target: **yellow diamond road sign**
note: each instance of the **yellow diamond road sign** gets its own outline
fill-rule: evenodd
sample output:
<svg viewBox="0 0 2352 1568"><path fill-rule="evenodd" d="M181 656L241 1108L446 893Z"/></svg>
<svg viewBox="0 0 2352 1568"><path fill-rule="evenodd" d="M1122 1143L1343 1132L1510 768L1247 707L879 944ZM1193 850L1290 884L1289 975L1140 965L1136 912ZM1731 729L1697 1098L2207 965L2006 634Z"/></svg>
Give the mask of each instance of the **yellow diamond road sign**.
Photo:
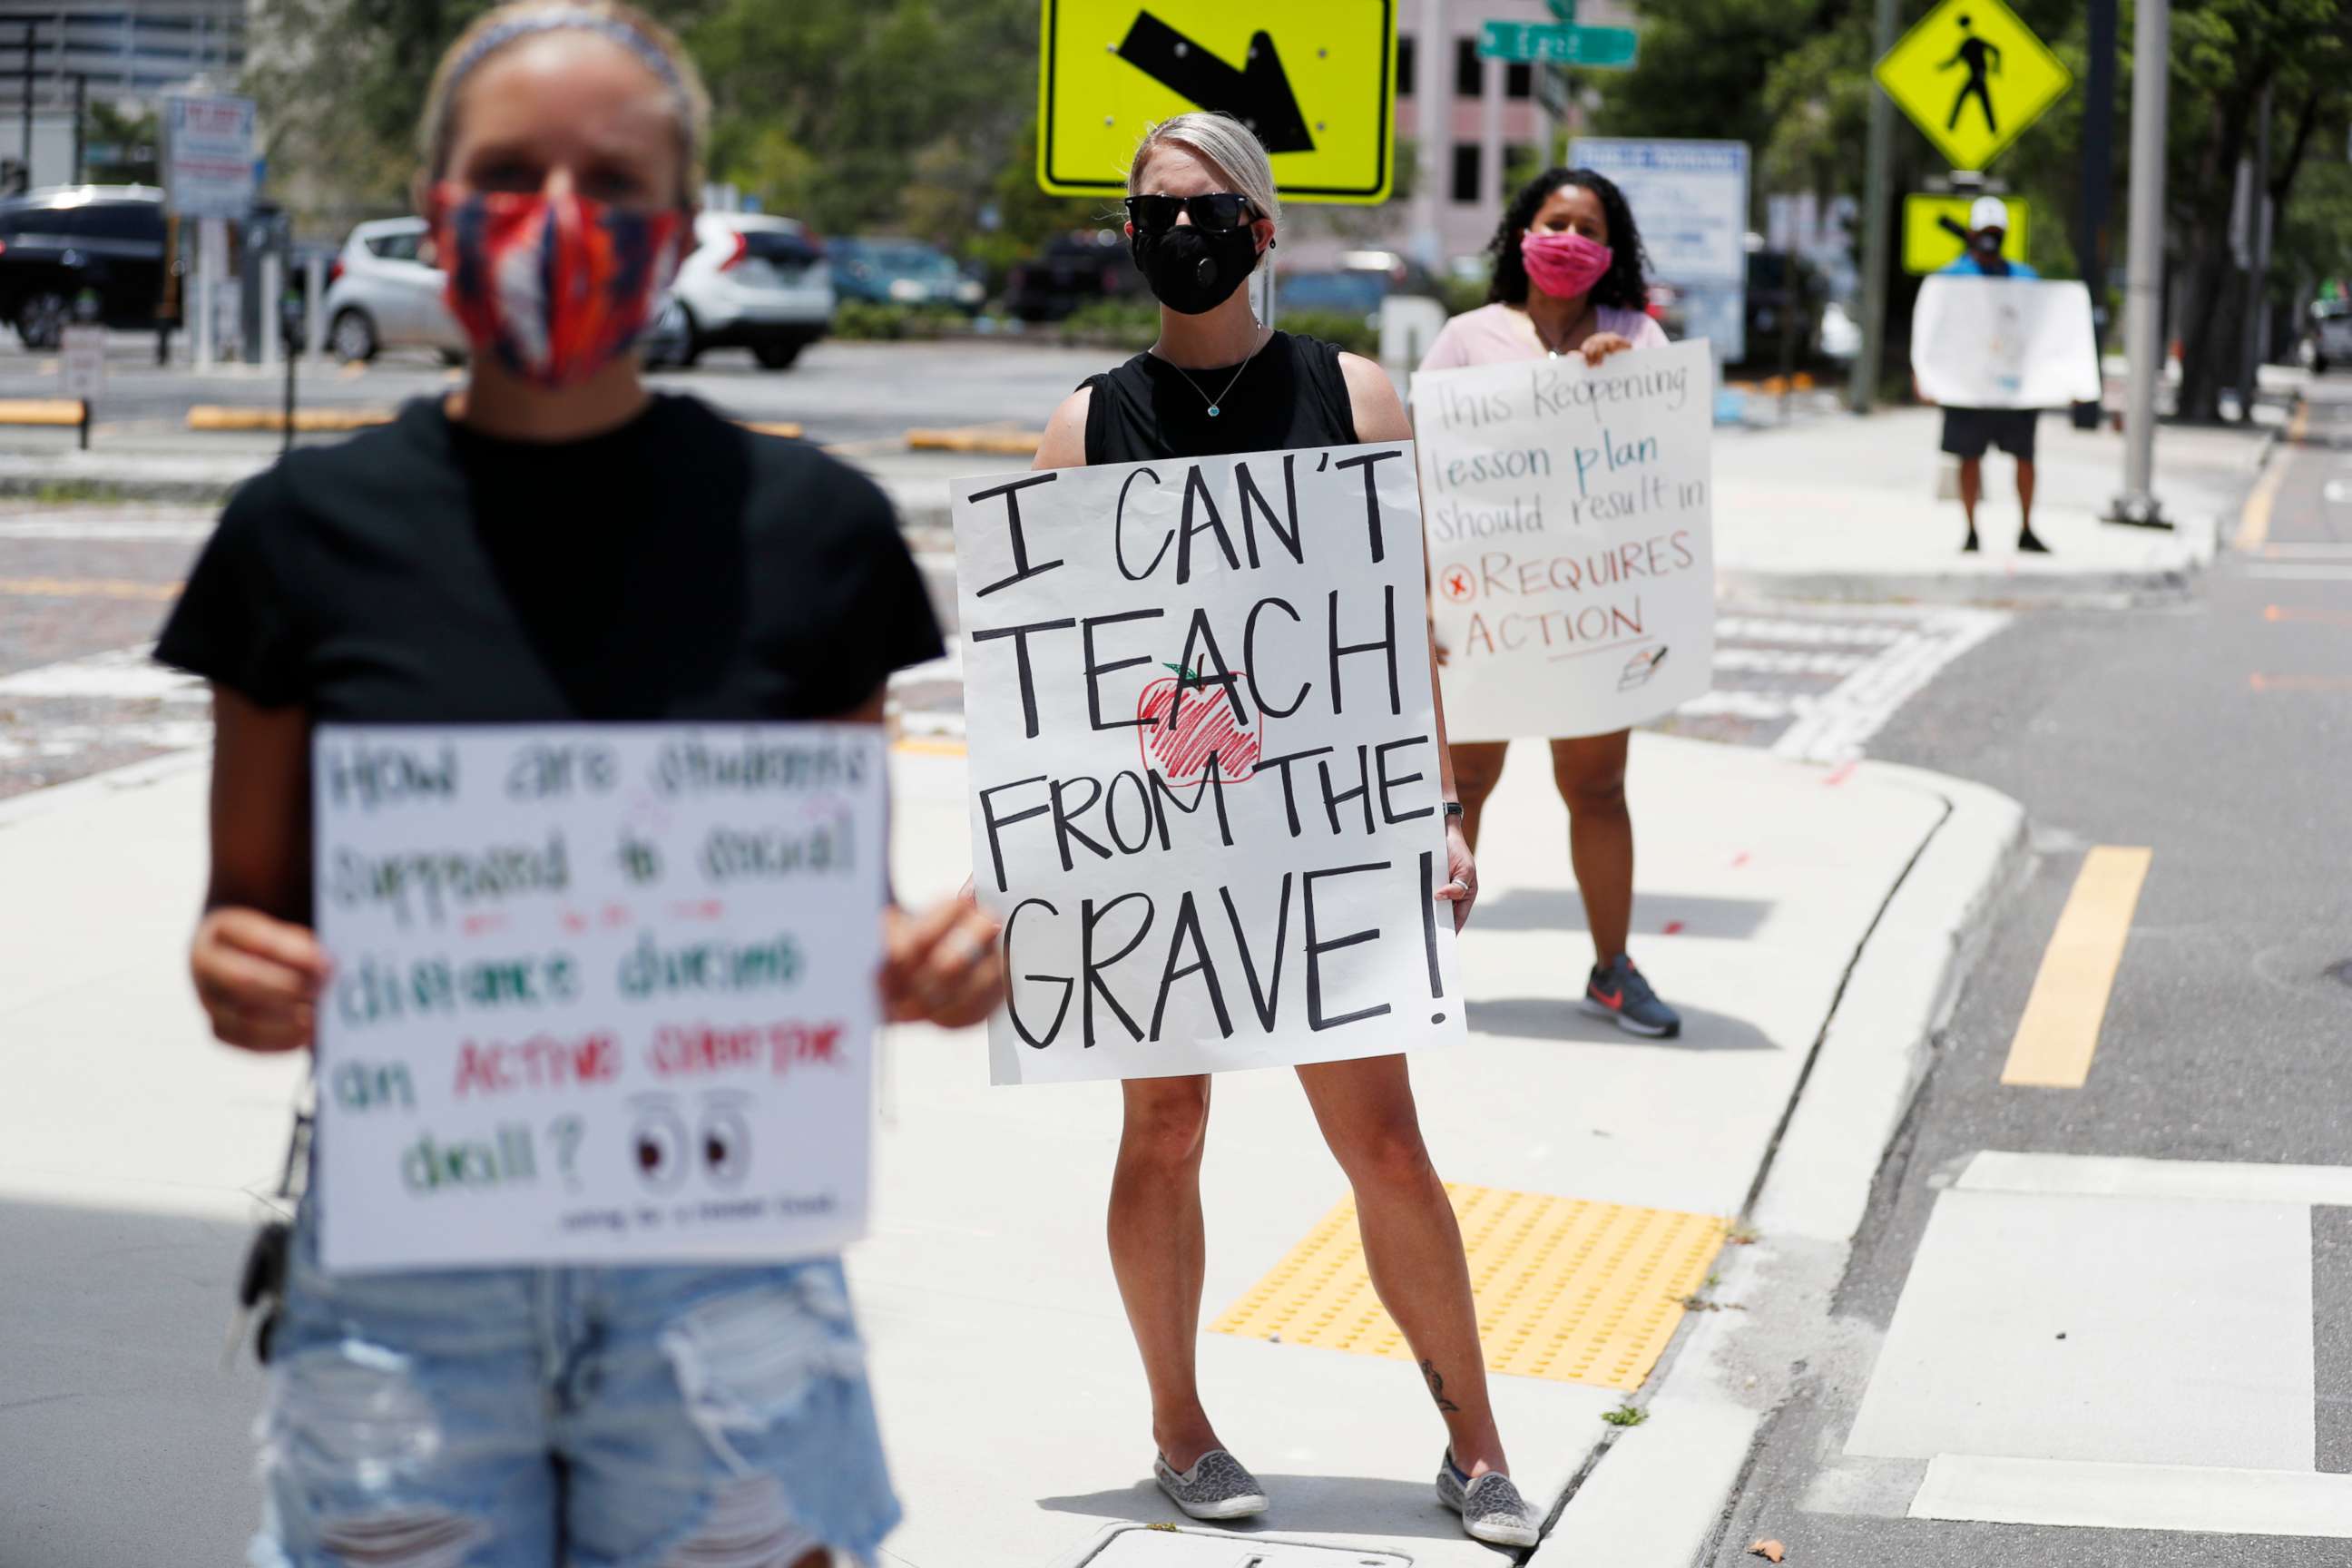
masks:
<svg viewBox="0 0 2352 1568"><path fill-rule="evenodd" d="M1390 191L1394 140L1394 10L1392 0L1289 0L1279 5L1239 0L1043 0L1038 173L1041 187L1055 195L1118 197L1134 147L1150 124L1195 109L1221 110L1249 124L1268 149L1279 189L1286 200L1370 204L1383 201Z"/></svg>
<svg viewBox="0 0 2352 1568"><path fill-rule="evenodd" d="M2069 89L2072 79L2064 64L2000 0L1943 0L1877 63L1874 73L1880 85L1957 169L1980 170Z"/></svg>

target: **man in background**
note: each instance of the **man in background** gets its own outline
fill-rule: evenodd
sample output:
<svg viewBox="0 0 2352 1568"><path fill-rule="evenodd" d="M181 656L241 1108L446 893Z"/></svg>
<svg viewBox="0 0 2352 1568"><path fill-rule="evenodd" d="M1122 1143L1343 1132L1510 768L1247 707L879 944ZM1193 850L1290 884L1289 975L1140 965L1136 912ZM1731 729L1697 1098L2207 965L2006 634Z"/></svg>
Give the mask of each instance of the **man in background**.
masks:
<svg viewBox="0 0 2352 1568"><path fill-rule="evenodd" d="M2018 549L2022 552L2048 552L2030 524L2035 481L2035 433L2038 410L2031 408L1989 408L1946 405L1940 450L1958 458L1958 489L1968 526L1963 552L1979 550L1975 511L1982 491L1983 458L1989 447L1997 447L2015 458L2021 521ZM2026 263L2011 261L2000 254L2009 222L2006 205L1998 196L1979 196L1970 209L1967 251L1941 271L1953 275L2036 279L2039 274Z"/></svg>

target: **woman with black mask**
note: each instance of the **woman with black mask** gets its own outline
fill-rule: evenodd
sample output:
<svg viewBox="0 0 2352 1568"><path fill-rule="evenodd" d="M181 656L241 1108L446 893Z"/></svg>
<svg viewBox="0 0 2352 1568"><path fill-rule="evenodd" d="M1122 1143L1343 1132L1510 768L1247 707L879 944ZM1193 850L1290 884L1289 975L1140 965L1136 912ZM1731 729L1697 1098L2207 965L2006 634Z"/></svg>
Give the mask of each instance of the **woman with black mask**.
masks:
<svg viewBox="0 0 2352 1568"><path fill-rule="evenodd" d="M1224 115L1189 112L1158 125L1139 148L1128 181L1129 235L1136 262L1161 304L1160 338L1150 350L1087 382L1055 411L1037 456L1038 468L1409 440L1412 430L1393 387L1378 365L1316 340L1269 330L1255 319L1244 283L1274 247L1279 207L1268 155L1249 131ZM1370 1273L1383 1303L1408 1340L1451 1439L1436 1488L1472 1537L1498 1545L1535 1545L1537 1519L1510 1481L1488 1394L1472 1291L1458 1224L1422 1138L1404 1057L1395 1055L1296 1068L1327 1142L1353 1186ZM1194 1352L1206 1268L1199 1176L1212 1093L1206 1075L1129 1080L1108 1223L1113 1266L1150 1387L1158 1482L1191 1517L1226 1521L1263 1512L1268 1502L1258 1482L1221 1443L1201 1402ZM1449 765L1443 771L1450 882L1438 895L1453 903L1457 930L1475 900L1475 869L1461 828Z"/></svg>

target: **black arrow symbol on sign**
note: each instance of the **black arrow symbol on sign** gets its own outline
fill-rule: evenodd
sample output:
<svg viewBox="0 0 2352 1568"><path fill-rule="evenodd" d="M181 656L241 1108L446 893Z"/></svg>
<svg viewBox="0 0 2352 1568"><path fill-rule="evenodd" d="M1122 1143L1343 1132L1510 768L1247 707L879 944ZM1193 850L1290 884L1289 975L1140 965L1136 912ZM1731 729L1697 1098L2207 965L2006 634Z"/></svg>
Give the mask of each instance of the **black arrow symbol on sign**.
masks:
<svg viewBox="0 0 2352 1568"><path fill-rule="evenodd" d="M1147 11L1139 14L1118 49L1118 56L1200 107L1229 113L1251 129L1270 153L1313 151L1315 145L1269 34L1262 30L1253 34L1245 66L1238 70Z"/></svg>

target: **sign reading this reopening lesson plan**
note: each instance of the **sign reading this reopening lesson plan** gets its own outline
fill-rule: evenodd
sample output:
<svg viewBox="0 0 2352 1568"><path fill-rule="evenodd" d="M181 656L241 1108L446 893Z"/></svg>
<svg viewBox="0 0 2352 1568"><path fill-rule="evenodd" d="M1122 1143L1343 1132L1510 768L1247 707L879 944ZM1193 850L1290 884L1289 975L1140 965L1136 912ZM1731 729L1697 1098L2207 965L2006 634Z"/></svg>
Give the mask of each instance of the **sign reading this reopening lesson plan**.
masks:
<svg viewBox="0 0 2352 1568"><path fill-rule="evenodd" d="M316 921L334 969L319 1010L319 1178L324 1263L332 1270L778 1258L833 1252L863 1232L866 1214L871 1055L885 886L883 741L877 726L764 723L740 726L320 727L313 742Z"/></svg>
<svg viewBox="0 0 2352 1568"><path fill-rule="evenodd" d="M1448 730L1454 741L1591 736L1643 723L1706 691L1710 685L1715 619L1710 492L1712 367L1704 342L1614 354L1595 370L1574 355L1421 374L1412 384L1438 639L1448 654L1444 676Z"/></svg>
<svg viewBox="0 0 2352 1568"><path fill-rule="evenodd" d="M953 494L967 694L975 883L981 902L1002 919L1011 1001L990 1021L992 1079L1000 1083L1160 1076L1360 1058L1461 1040L1465 1034L1450 907L1433 897L1448 879L1424 616L1424 577L1412 444L1393 444L1060 469L957 482Z"/></svg>

